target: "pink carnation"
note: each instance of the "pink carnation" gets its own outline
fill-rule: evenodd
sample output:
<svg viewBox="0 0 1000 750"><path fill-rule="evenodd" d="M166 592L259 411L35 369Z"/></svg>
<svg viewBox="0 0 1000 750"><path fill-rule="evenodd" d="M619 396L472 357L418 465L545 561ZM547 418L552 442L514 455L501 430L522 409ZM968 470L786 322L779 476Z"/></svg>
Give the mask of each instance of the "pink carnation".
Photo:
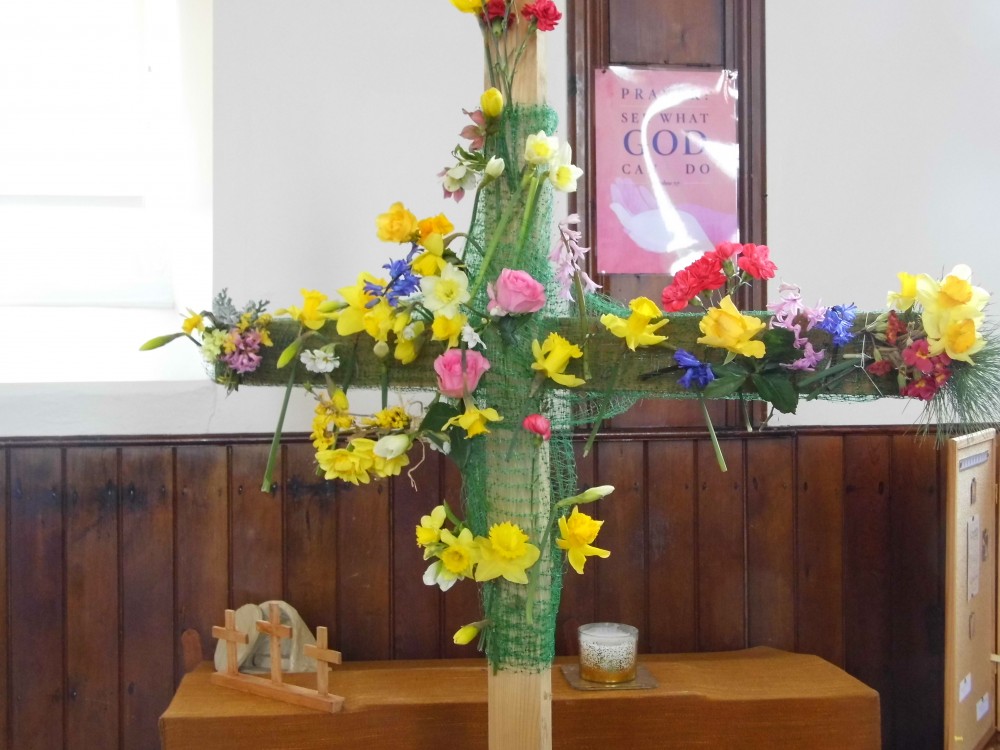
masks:
<svg viewBox="0 0 1000 750"><path fill-rule="evenodd" d="M492 315L521 314L537 312L545 305L546 299L544 287L529 274L522 270L502 269L495 284L490 284L487 289L489 298L487 309Z"/></svg>
<svg viewBox="0 0 1000 750"><path fill-rule="evenodd" d="M524 6L522 10L522 16L529 20L534 20L537 24L538 31L549 31L554 30L562 15L552 0L537 0L536 2L529 5Z"/></svg>
<svg viewBox="0 0 1000 750"><path fill-rule="evenodd" d="M483 374L490 369L490 364L486 357L476 351L456 349L449 349L434 360L434 368L437 376L438 388L443 395L453 398L461 398L476 389Z"/></svg>
<svg viewBox="0 0 1000 750"><path fill-rule="evenodd" d="M544 440L549 440L551 436L551 424L549 419L542 415L537 413L526 416L521 425L527 430L539 436Z"/></svg>

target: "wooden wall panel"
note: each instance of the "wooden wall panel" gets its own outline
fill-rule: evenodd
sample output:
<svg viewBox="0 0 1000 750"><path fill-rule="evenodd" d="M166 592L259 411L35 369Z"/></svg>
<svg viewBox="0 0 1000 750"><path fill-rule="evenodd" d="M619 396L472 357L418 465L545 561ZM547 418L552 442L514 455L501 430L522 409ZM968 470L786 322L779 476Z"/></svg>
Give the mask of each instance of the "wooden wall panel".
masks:
<svg viewBox="0 0 1000 750"><path fill-rule="evenodd" d="M720 472L712 444L705 439L697 443L698 503L697 507L698 635L698 650L705 651L740 649L746 647L746 569L743 440L720 440L728 471Z"/></svg>
<svg viewBox="0 0 1000 750"><path fill-rule="evenodd" d="M366 485L355 486L342 484L337 487L336 504L338 515L338 541L340 575L338 589L339 649L347 660L375 660L391 658L392 639L389 631L391 625L390 574L391 570L389 492L386 482L377 482Z"/></svg>
<svg viewBox="0 0 1000 750"><path fill-rule="evenodd" d="M248 603L258 604L272 599L283 600L283 485L275 480L273 493L261 491L261 485L270 445L238 445L231 449L229 489L230 494L231 564L231 601L236 608ZM274 479L281 478L280 452L274 471Z"/></svg>
<svg viewBox="0 0 1000 750"><path fill-rule="evenodd" d="M404 475L392 485L392 544L393 658L401 659L440 657L444 631L441 614L441 595L423 583L422 576L430 562L423 559L423 550L416 545L415 530L423 516L428 515L444 496L442 492L443 466L432 453L414 474L415 487ZM480 619L476 616L470 622Z"/></svg>
<svg viewBox="0 0 1000 750"><path fill-rule="evenodd" d="M610 22L610 56L612 64L652 64L722 66L724 57L723 0L609 0Z"/></svg>
<svg viewBox="0 0 1000 750"><path fill-rule="evenodd" d="M174 655L179 636L174 625L175 609L173 563L174 559L174 454L171 448L162 446L121 448L120 469L121 582L122 614L121 665L122 747L131 750L157 750L157 720L169 703L174 691Z"/></svg>
<svg viewBox="0 0 1000 750"><path fill-rule="evenodd" d="M214 655L215 643L211 636L211 627L221 623L224 609L235 605L230 594L230 549L228 493L228 450L222 445L190 445L177 448L175 461L176 491L175 583L176 599L176 666L181 666L179 635L191 627L201 634L203 651L208 659Z"/></svg>
<svg viewBox="0 0 1000 750"><path fill-rule="evenodd" d="M463 625L481 620L482 615L478 587L470 580L466 579L454 585L448 592L443 594L438 590L428 590L425 602L440 602L441 619L440 642L439 654L444 658L469 657L475 653L474 646L459 646L453 643L452 635ZM441 498L447 501L463 518L466 514L462 501L462 483L460 474L453 462L447 461L442 467L443 482L441 492ZM413 602L413 606L419 606L419 602Z"/></svg>
<svg viewBox="0 0 1000 750"><path fill-rule="evenodd" d="M568 654L578 654L578 626L596 621L595 607L597 575L578 575L567 566L564 566L563 586L561 602L557 622L556 645L557 653ZM595 479L595 456L592 451L588 456L583 456L583 443L578 443L574 445L577 471L577 489L582 490L596 485ZM597 545L604 545L604 538L599 533Z"/></svg>
<svg viewBox="0 0 1000 750"><path fill-rule="evenodd" d="M890 657L892 613L889 594L893 584L891 573L891 519L889 514L892 450L890 437L883 435L849 435L844 438L844 585L845 669L878 691L884 705L891 705L892 685ZM890 711L882 711L883 744L892 746Z"/></svg>
<svg viewBox="0 0 1000 750"><path fill-rule="evenodd" d="M11 494L9 574L10 658L10 744L12 749L57 750L64 747L64 650L66 645L63 627L66 610L64 603L65 567L63 540L64 527L62 450L31 447L10 450L10 480Z"/></svg>
<svg viewBox="0 0 1000 750"><path fill-rule="evenodd" d="M639 649L648 649L647 605L649 601L646 578L646 520L645 509L646 489L644 444L640 442L620 442L614 441L595 446L598 485L610 484L616 488L614 494L596 504L580 510L604 521L596 545L612 552L608 559L589 558L585 568L585 575L596 575L595 616L597 620L631 624L639 628ZM571 571L566 575L576 575Z"/></svg>
<svg viewBox="0 0 1000 750"><path fill-rule="evenodd" d="M844 666L843 579L843 442L840 436L811 436L799 439L795 467L798 488L796 545L798 551L797 574L798 607L797 614L797 651L816 654L839 666Z"/></svg>
<svg viewBox="0 0 1000 750"><path fill-rule="evenodd" d="M340 574L338 558L338 519L335 484L316 475L313 446L308 443L297 443L286 446L284 458L285 531L284 544L285 565L284 598L297 609L305 622L313 629L321 625L327 627L330 646L339 650L338 585Z"/></svg>
<svg viewBox="0 0 1000 750"><path fill-rule="evenodd" d="M940 454L936 454L932 439L918 440L911 436L894 436L892 440L891 499L892 558L890 599L892 611L891 655L893 680L891 712L893 724L892 734L897 747L918 750L941 747L943 719L943 679L944 627L943 594L944 578L942 506L945 485L939 473Z"/></svg>
<svg viewBox="0 0 1000 750"><path fill-rule="evenodd" d="M73 643L66 653L66 676L65 741L67 746L112 748L117 745L119 725L119 621L118 456L115 448L79 448L66 451L65 487L67 500L65 522L66 600L75 604L66 609L65 628Z"/></svg>
<svg viewBox="0 0 1000 750"><path fill-rule="evenodd" d="M647 444L648 510L648 608L649 650L656 653L688 652L697 650L697 616L696 515L697 511L696 446L694 442L652 441Z"/></svg>
<svg viewBox="0 0 1000 750"><path fill-rule="evenodd" d="M8 627L9 604L8 545L10 496L10 488L7 482L7 451L0 447L0 493L4 493L0 499L0 696L8 696L0 705L0 750L10 750L9 739L9 714L11 689L8 681L10 661Z"/></svg>
<svg viewBox="0 0 1000 750"><path fill-rule="evenodd" d="M793 465L794 441L789 438L750 441L747 445L747 555L748 639L750 645L765 645L788 650L795 650L795 489Z"/></svg>

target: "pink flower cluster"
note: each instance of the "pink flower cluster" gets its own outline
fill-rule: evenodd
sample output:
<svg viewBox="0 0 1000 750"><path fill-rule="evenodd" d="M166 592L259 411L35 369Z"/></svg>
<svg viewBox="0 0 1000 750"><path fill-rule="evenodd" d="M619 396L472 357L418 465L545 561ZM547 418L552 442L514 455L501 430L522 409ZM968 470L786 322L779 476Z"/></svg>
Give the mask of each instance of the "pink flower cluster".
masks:
<svg viewBox="0 0 1000 750"><path fill-rule="evenodd" d="M676 312L682 310L701 295L726 287L731 280L737 286L750 278L761 280L773 278L777 268L769 257L769 248L765 245L731 243L727 242L719 245L676 274L671 283L662 291L662 305L667 312ZM741 273L736 275L737 267Z"/></svg>
<svg viewBox="0 0 1000 750"><path fill-rule="evenodd" d="M769 327L789 330L794 334L794 348L802 350L803 354L798 360L783 366L787 369L799 371L814 371L817 364L825 358L825 350L816 351L805 334L824 319L826 311L824 307L809 308L802 303L801 292L797 285L782 283L779 288L779 300L766 306L773 314Z"/></svg>
<svg viewBox="0 0 1000 750"><path fill-rule="evenodd" d="M227 353L221 358L231 369L238 373L242 374L254 372L261 365L262 358L259 352L262 340L259 331L251 329L241 333L235 328L230 331L225 346Z"/></svg>
<svg viewBox="0 0 1000 750"><path fill-rule="evenodd" d="M900 390L901 395L928 401L945 385L951 376L951 358L944 352L935 356L930 356L928 351L929 347L927 339L918 339L910 344L902 353L904 363L911 368L912 378Z"/></svg>
<svg viewBox="0 0 1000 750"><path fill-rule="evenodd" d="M586 295L602 288L592 280L584 269L588 248L581 246L582 233L573 227L580 223L579 214L572 214L558 224L558 238L550 252L549 259L552 264L556 282L560 285L560 297L570 301L574 300L572 290L578 275Z"/></svg>

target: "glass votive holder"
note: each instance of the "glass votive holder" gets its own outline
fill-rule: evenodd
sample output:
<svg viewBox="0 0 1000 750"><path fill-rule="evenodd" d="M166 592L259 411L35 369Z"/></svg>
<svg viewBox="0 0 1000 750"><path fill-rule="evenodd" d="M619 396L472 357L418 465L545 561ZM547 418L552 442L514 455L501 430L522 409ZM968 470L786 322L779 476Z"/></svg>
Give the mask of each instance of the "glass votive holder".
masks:
<svg viewBox="0 0 1000 750"><path fill-rule="evenodd" d="M578 628L580 677L585 680L602 683L620 683L634 680L636 676L638 629L632 626L618 623L602 622L582 625Z"/></svg>

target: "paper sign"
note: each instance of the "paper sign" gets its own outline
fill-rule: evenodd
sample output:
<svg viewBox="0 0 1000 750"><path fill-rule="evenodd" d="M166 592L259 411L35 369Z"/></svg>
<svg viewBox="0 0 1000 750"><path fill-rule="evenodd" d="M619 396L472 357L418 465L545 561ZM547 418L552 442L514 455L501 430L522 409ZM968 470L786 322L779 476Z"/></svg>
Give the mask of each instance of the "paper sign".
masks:
<svg viewBox="0 0 1000 750"><path fill-rule="evenodd" d="M738 241L737 182L739 167L736 72L723 70L705 71L627 68L616 66L595 71L594 91L596 260L600 273L675 273L721 242Z"/></svg>
<svg viewBox="0 0 1000 750"><path fill-rule="evenodd" d="M962 679L959 685L959 703L963 702L971 693L972 689L972 674L968 673L964 679Z"/></svg>
<svg viewBox="0 0 1000 750"><path fill-rule="evenodd" d="M980 519L979 515L974 515L968 520L967 569L967 582L968 600L973 599L979 592L980 564L981 557L980 540Z"/></svg>
<svg viewBox="0 0 1000 750"><path fill-rule="evenodd" d="M990 696L988 692L976 703L976 711L977 721L981 720L990 712Z"/></svg>

